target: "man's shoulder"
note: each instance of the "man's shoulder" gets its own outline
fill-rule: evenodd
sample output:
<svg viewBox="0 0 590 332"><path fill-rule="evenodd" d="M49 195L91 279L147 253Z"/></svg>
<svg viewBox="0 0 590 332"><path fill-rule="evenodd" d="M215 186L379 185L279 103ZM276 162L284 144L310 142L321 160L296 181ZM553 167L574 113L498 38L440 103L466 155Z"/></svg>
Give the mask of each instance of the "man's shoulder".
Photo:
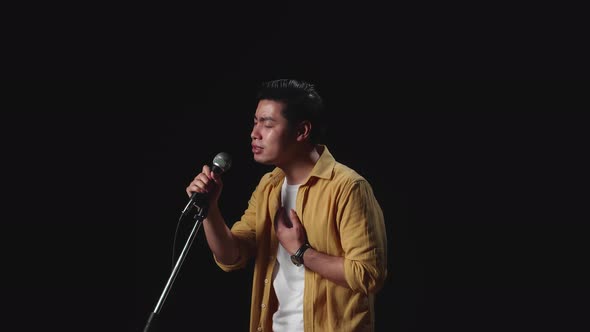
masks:
<svg viewBox="0 0 590 332"><path fill-rule="evenodd" d="M271 171L264 173L262 177L260 177L260 183L266 183L272 180L276 175L276 173L274 169L273 171Z"/></svg>
<svg viewBox="0 0 590 332"><path fill-rule="evenodd" d="M284 177L284 173L278 168L276 168L271 171L267 172L260 178L258 186L259 188L263 188L269 185L274 184L279 181Z"/></svg>
<svg viewBox="0 0 590 332"><path fill-rule="evenodd" d="M354 169L346 165L339 162L335 162L333 180L338 183L348 184L352 184L356 183L360 181L366 181L366 179L362 176Z"/></svg>

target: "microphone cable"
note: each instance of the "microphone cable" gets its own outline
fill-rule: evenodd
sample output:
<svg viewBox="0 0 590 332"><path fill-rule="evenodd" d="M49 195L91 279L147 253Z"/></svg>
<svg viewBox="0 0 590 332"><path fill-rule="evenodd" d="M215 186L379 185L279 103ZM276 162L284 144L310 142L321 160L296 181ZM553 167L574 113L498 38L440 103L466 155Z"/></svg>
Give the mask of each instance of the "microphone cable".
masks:
<svg viewBox="0 0 590 332"><path fill-rule="evenodd" d="M183 215L181 215L178 220L175 232L174 237L172 248L172 271L174 270L175 262L175 254L176 242L180 226L183 219Z"/></svg>

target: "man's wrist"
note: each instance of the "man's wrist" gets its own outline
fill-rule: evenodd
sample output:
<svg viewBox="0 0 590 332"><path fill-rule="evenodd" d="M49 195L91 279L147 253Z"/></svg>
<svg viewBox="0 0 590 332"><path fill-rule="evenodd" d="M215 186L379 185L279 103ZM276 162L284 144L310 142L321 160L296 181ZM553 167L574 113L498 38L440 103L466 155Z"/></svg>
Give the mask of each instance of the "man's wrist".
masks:
<svg viewBox="0 0 590 332"><path fill-rule="evenodd" d="M300 266L304 264L303 256L306 251L311 248L310 244L306 241L292 256L291 254L291 260L296 266Z"/></svg>

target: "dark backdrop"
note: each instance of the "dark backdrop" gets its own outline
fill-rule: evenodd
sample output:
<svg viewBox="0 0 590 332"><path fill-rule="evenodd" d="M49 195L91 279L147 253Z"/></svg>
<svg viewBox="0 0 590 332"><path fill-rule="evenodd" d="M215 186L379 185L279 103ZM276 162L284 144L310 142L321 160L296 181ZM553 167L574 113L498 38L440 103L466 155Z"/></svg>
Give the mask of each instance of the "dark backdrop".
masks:
<svg viewBox="0 0 590 332"><path fill-rule="evenodd" d="M587 89L581 85L509 83L422 83L351 79L339 80L300 75L315 82L326 100L331 120L327 143L338 160L352 167L370 181L385 214L389 243L389 279L377 298L377 330L382 331L428 331L445 328L461 331L581 330L587 284L584 277L585 237L581 227L586 221L579 209L586 202L584 157L586 128L579 96ZM62 330L93 330L140 331L159 298L172 267L172 247L178 214L188 200L183 190L204 163L209 163L217 152L225 151L233 155L234 165L224 176L225 185L221 205L229 225L239 218L259 177L270 168L253 163L249 146L249 136L255 105L254 96L258 81L254 79L176 82L126 83L15 83L6 89L14 102L4 121L6 213L6 282L2 290L13 311L9 318L24 329L41 325L58 327ZM252 266L240 272L224 273L215 264L200 232L164 305L160 321L167 331L193 331L211 323L221 330L245 330L248 325ZM191 226L183 223L179 231L176 253L180 251Z"/></svg>
<svg viewBox="0 0 590 332"><path fill-rule="evenodd" d="M332 122L327 143L336 158L369 179L386 216L389 245L389 279L377 298L377 330L382 331L519 331L523 330L586 331L587 295L587 212L587 134L588 84L563 81L587 77L586 12L569 4L480 4L404 2L379 6L370 4L306 5L302 3L195 3L189 8L155 5L52 4L13 3L3 11L1 78L10 79L1 89L2 192L3 301L6 324L20 330L56 329L62 331L141 331L171 272L172 248L178 214L187 201L184 189L204 163L209 163L216 153L227 150L234 158L234 166L224 177L223 208L228 224L238 219L259 176L269 169L252 163L249 141L256 87L262 80L290 77L312 80L325 98ZM164 306L161 321L166 331L195 331L213 323L220 330L246 330L248 319L252 269L225 274L214 265L203 237L199 234ZM188 234L187 224L179 230L177 253ZM521 79L558 79L531 82Z"/></svg>

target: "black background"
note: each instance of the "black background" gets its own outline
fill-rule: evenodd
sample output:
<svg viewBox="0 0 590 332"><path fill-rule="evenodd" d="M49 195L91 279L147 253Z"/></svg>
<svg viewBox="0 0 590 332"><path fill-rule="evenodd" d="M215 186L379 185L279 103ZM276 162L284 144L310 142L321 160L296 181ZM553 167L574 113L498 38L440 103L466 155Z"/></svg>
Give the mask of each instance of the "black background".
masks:
<svg viewBox="0 0 590 332"><path fill-rule="evenodd" d="M299 5L235 6L229 11L221 4L191 9L131 8L28 8L18 11L25 19L9 20L3 76L16 79L3 85L5 108L2 123L4 204L4 301L12 321L23 330L44 327L77 331L141 331L169 276L176 220L187 199L184 189L204 163L209 163L217 152L228 151L234 158L233 168L224 176L225 186L221 203L228 224L239 218L259 176L270 169L252 162L249 141L256 88L262 80L290 77L313 81L325 99L331 120L327 144L335 157L369 179L383 208L388 228L390 277L377 298L377 331L428 331L446 329L461 331L586 330L582 318L587 311L586 256L583 209L587 204L585 155L587 151L587 84L563 81L585 76L584 54L577 38L580 24L572 9L518 7L420 6L318 8ZM203 236L199 234L164 306L160 321L166 331L190 331L213 325L222 330L247 330L252 268L227 274L216 268ZM177 254L191 228L183 224L177 240ZM508 81L515 78L553 78L557 81ZM452 81L458 78L486 79L477 81Z"/></svg>

